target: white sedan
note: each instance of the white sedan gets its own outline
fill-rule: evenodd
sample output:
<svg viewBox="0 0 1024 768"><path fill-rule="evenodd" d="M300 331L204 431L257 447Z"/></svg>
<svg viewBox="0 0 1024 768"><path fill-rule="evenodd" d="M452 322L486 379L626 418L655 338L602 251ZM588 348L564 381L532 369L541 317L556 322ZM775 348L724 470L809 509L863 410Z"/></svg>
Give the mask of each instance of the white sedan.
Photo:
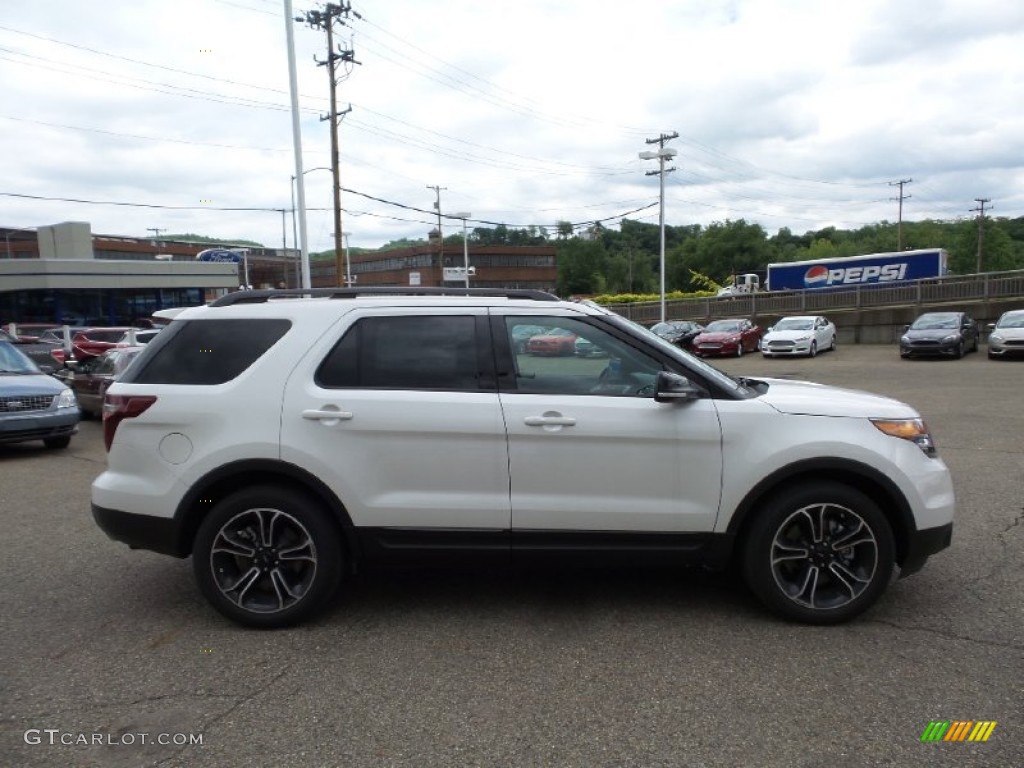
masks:
<svg viewBox="0 0 1024 768"><path fill-rule="evenodd" d="M782 318L766 332L761 341L761 351L766 358L778 355L805 355L813 358L819 351L836 349L836 326L823 316L791 316Z"/></svg>

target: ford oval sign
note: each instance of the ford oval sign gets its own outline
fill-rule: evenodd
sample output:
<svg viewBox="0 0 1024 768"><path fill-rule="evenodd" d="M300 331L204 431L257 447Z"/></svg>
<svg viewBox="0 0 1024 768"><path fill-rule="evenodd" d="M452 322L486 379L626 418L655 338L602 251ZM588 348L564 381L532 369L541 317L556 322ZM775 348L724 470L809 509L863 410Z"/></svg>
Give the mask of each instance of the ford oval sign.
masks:
<svg viewBox="0 0 1024 768"><path fill-rule="evenodd" d="M207 249L200 252L196 255L196 260L207 262L226 262L239 263L242 259L242 254L235 251L224 249Z"/></svg>

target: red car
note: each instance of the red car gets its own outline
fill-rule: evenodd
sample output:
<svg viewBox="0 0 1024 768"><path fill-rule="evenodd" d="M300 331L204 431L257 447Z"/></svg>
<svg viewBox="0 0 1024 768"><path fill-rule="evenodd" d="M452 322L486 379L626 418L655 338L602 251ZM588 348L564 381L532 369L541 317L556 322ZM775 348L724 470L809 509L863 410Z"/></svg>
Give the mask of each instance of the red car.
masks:
<svg viewBox="0 0 1024 768"><path fill-rule="evenodd" d="M97 357L107 350L117 347L129 330L129 327L101 327L84 329L73 335L71 342L72 346L72 356L81 363ZM64 349L54 349L50 354L59 364L63 365L65 356Z"/></svg>
<svg viewBox="0 0 1024 768"><path fill-rule="evenodd" d="M92 360L78 364L72 369L67 369L58 377L74 391L84 418L101 416L104 395L108 387L126 369L128 365L146 346L122 346L107 351Z"/></svg>
<svg viewBox="0 0 1024 768"><path fill-rule="evenodd" d="M576 335L564 328L556 328L548 332L533 336L527 341L526 350L529 354L552 356L571 356L575 354Z"/></svg>
<svg viewBox="0 0 1024 768"><path fill-rule="evenodd" d="M693 339L692 347L697 356L741 356L746 352L754 352L758 350L762 329L747 319L725 319L711 322L705 328L703 332Z"/></svg>

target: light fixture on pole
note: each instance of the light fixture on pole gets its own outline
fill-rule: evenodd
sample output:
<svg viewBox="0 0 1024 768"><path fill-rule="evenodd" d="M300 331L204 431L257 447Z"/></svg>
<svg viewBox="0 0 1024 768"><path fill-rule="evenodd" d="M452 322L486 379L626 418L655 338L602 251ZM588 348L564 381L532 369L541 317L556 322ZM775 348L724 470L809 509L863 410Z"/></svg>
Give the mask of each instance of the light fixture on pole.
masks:
<svg viewBox="0 0 1024 768"><path fill-rule="evenodd" d="M464 286L469 289L470 278L467 231L467 218L472 215L470 212L457 212L459 213L448 214L453 218L462 219L463 228L464 274Z"/></svg>
<svg viewBox="0 0 1024 768"><path fill-rule="evenodd" d="M656 151L644 151L639 153L639 158L644 160L657 159L659 163L659 170L646 172L646 175L659 175L660 186L659 203L660 256L660 321L665 323L666 317L665 288L666 276L665 251L664 189L664 177L666 173L676 169L665 169L665 161L676 156L678 151L673 148L663 146L664 141L675 136L663 136L658 140L649 140L649 143L659 142L662 146Z"/></svg>

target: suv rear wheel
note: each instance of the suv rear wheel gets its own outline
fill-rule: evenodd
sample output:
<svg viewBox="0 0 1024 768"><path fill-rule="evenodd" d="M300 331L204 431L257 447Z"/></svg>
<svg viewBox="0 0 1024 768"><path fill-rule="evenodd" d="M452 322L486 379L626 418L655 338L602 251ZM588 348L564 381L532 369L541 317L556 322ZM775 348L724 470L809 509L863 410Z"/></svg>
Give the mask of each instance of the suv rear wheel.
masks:
<svg viewBox="0 0 1024 768"><path fill-rule="evenodd" d="M818 482L791 488L771 499L760 511L749 532L743 554L744 575L749 588L764 604L783 617L812 624L836 624L851 619L871 606L889 584L893 572L895 547L890 525L877 505L860 491L840 483Z"/></svg>
<svg viewBox="0 0 1024 768"><path fill-rule="evenodd" d="M332 595L340 579L342 562L342 549L339 535L322 504L305 494L285 488L258 486L234 493L218 503L200 526L193 550L194 569L201 590L210 603L225 616L244 625L265 628L287 626L308 618Z"/></svg>

